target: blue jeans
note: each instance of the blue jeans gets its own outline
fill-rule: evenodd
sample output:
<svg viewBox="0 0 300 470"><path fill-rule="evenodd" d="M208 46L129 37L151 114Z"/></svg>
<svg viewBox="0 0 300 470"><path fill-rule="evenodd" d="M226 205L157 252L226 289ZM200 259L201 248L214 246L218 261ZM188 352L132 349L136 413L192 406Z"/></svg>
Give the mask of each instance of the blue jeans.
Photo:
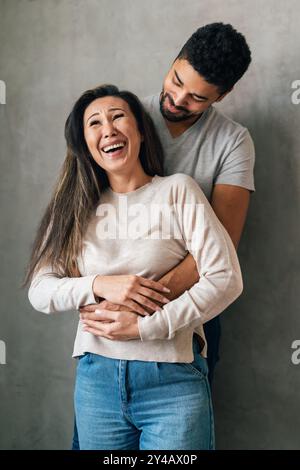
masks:
<svg viewBox="0 0 300 470"><path fill-rule="evenodd" d="M194 361L190 364L182 363L132 361L113 359L90 353L85 354L78 361L75 391L75 410L80 449L85 450L93 449L102 450L191 450L214 449L214 432L213 415L206 359L201 356L197 339L193 338Z"/></svg>

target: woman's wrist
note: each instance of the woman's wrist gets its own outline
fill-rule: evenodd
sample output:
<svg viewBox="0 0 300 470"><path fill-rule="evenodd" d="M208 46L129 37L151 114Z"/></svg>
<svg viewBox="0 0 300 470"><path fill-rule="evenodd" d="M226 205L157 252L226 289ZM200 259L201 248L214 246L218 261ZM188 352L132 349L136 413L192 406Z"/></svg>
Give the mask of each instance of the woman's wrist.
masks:
<svg viewBox="0 0 300 470"><path fill-rule="evenodd" d="M97 275L94 280L93 282L92 289L96 300L97 298L102 298L103 296L101 291L102 279L103 276L99 275Z"/></svg>

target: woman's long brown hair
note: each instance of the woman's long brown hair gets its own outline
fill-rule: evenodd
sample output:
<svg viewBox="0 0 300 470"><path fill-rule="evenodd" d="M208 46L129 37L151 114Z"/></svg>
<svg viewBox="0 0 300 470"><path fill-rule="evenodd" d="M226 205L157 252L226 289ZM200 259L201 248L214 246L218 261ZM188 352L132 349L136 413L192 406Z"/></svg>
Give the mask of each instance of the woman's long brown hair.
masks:
<svg viewBox="0 0 300 470"><path fill-rule="evenodd" d="M23 288L30 282L36 270L43 266L50 266L52 272L63 277L80 277L77 261L82 249L82 240L92 213L99 201L101 192L110 185L106 173L94 160L87 147L84 136L83 121L84 111L91 102L98 98L109 96L116 96L127 102L135 117L140 132L144 137L140 150L139 158L145 173L151 176L158 175L163 176L163 150L152 121L136 95L128 91L121 91L113 85L103 85L84 92L74 105L66 121L65 128L65 137L67 145L67 151L58 180L55 186L52 197L39 224L22 286Z"/></svg>

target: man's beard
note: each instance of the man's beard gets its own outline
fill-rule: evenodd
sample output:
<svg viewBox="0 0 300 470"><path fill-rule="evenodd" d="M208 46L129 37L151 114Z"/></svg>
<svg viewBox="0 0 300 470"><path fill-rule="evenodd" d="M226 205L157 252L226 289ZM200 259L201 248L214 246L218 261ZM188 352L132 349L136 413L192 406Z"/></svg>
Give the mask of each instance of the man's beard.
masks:
<svg viewBox="0 0 300 470"><path fill-rule="evenodd" d="M179 106L177 107L173 101L173 100L169 94L162 92L160 96L160 111L164 118L169 121L172 122L178 122L185 121L195 116L193 113L191 113L184 108ZM167 98L173 107L174 106L179 110L183 112L179 114L175 114L170 111L164 109L164 104L166 100Z"/></svg>

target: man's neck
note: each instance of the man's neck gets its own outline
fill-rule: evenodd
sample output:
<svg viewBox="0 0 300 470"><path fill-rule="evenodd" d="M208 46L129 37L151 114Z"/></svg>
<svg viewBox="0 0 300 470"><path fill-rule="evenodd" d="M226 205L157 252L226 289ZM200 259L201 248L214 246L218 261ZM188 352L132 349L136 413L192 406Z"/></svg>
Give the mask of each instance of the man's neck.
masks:
<svg viewBox="0 0 300 470"><path fill-rule="evenodd" d="M166 125L172 137L175 138L181 135L197 121L202 115L203 114L200 115L192 118L188 120L176 122L174 122L168 121L165 117L164 120Z"/></svg>

